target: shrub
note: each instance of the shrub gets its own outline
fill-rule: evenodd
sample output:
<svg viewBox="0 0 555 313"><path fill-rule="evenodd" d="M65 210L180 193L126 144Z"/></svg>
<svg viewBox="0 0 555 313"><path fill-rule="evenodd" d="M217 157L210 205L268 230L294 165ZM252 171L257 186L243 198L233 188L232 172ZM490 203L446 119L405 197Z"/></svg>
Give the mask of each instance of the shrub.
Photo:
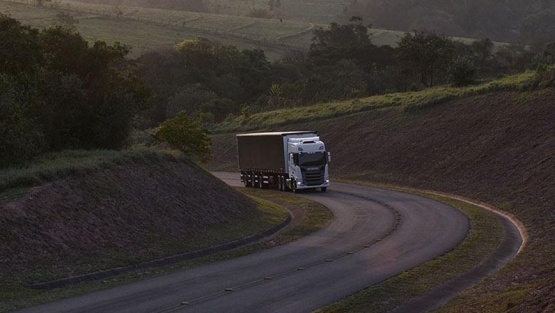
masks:
<svg viewBox="0 0 555 313"><path fill-rule="evenodd" d="M459 87L463 86L467 86L474 83L475 79L475 76L477 72L477 68L471 60L467 58L458 58L454 63L451 68L450 78L452 85Z"/></svg>
<svg viewBox="0 0 555 313"><path fill-rule="evenodd" d="M175 117L164 122L155 131L154 138L160 142L164 142L168 144L174 149L182 151L186 156L195 158L204 163L207 161L210 154L211 139L210 139L208 130L204 128L199 120L191 119L184 110L175 115Z"/></svg>

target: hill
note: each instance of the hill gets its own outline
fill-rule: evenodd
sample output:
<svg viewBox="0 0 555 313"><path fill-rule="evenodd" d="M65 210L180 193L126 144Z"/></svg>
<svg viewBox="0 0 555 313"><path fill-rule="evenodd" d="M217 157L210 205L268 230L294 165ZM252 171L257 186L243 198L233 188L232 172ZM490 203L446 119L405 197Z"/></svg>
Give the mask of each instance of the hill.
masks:
<svg viewBox="0 0 555 313"><path fill-rule="evenodd" d="M61 278L131 265L225 243L256 234L274 227L286 220L287 212L281 208L269 205L255 197L248 197L239 193L189 161L169 154L147 150L132 150L123 152L105 151L73 151L47 155L40 158L32 165L22 169L1 169L0 174L0 292L0 311L13 309L15 305L44 301L56 294L24 287L33 282L46 282Z"/></svg>
<svg viewBox="0 0 555 313"><path fill-rule="evenodd" d="M370 108L363 112L342 115L341 103L335 106L338 116L328 115L321 119L312 116L312 120L293 119L288 122L262 124L264 130L282 130L305 129L318 130L332 154L331 177L400 185L453 193L491 203L516 215L528 227L530 242L524 251L504 269L469 290L446 306L441 312L467 312L502 311L511 308L511 312L545 312L555 310L555 302L552 296L555 289L554 267L555 243L555 201L552 196L555 185L555 126L555 90L551 88L533 91L524 91L513 88L505 91L488 91L481 95L469 94L461 98L449 97L439 101L427 103L421 99L409 106L403 106L403 95L399 96L398 105ZM235 143L233 132L213 136L216 159L210 164L210 168L236 170ZM307 108L305 112L319 112L319 106ZM271 121L272 114L267 114L267 119Z"/></svg>
<svg viewBox="0 0 555 313"><path fill-rule="evenodd" d="M552 1L534 0L524 2L517 0L485 0L445 1L417 0L391 0L386 2L378 0L364 0L362 1L351 1L342 13L343 17L348 19L352 15L360 16L377 27L406 31L425 29L442 33L452 36L460 36L482 38L489 38L493 40L506 41L525 45L550 44L555 38L555 34L551 28L555 6Z"/></svg>
<svg viewBox="0 0 555 313"><path fill-rule="evenodd" d="M23 0L8 1L0 0L0 12L36 28L44 28L61 21L57 15L61 12L68 14L73 18L75 27L84 38L91 41L100 40L108 42L120 42L133 46L131 57L137 57L148 51L170 49L183 40L203 37L244 48L256 48L263 49L270 59L277 59L290 50L308 50L313 35L312 30L318 27L324 27L328 25L304 21L285 19L281 21L277 19L252 18L248 17L146 8L118 6L119 14L114 11L114 6L66 1L58 1L50 6L39 7ZM370 29L373 43L379 45L394 45L404 33L379 29Z"/></svg>

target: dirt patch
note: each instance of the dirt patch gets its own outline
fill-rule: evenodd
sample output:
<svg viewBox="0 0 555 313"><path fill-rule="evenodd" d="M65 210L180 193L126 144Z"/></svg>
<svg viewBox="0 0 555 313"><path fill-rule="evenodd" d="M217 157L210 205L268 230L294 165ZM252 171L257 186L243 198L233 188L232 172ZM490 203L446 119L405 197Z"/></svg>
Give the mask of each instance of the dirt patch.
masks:
<svg viewBox="0 0 555 313"><path fill-rule="evenodd" d="M496 275L475 286L456 301L451 311L461 310L481 312L502 307L518 312L540 311L555 305L553 294L555 263L555 168L555 95L553 90L529 93L503 92L455 101L431 108L410 112L394 109L362 113L340 118L284 127L275 130L318 130L332 153L331 176L403 185L452 193L490 203L516 215L529 230L529 243L519 256ZM232 134L214 136L214 146L224 145L220 151L233 151L234 139ZM231 152L212 162L216 164L228 164L229 169L235 169L235 154ZM508 289L524 291L518 298L503 296Z"/></svg>

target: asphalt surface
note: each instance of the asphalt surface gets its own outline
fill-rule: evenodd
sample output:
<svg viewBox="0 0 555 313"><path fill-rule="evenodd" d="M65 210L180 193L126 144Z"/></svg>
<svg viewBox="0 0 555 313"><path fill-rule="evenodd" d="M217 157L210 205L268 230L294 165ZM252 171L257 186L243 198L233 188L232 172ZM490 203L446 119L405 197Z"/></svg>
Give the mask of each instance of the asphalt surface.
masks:
<svg viewBox="0 0 555 313"><path fill-rule="evenodd" d="M310 312L374 284L448 252L468 235L469 221L464 214L448 205L418 196L360 186L334 183L327 193L313 192L300 195L329 207L335 216L332 222L323 229L288 245L278 247L235 259L199 267L189 270L92 293L26 309L19 312L293 312ZM240 185L238 174L230 173L214 173L231 185Z"/></svg>

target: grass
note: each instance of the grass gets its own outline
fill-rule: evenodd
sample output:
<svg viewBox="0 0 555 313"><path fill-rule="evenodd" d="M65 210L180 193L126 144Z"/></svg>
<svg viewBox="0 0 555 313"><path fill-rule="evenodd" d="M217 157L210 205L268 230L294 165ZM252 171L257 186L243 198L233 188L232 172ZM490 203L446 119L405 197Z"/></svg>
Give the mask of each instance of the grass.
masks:
<svg viewBox="0 0 555 313"><path fill-rule="evenodd" d="M137 57L146 52L154 50L170 49L181 41L202 36L217 40L223 43L236 45L240 48L263 48L270 59L277 59L285 52L292 49L308 49L312 38L312 29L319 27L326 27L343 7L340 1L334 4L317 0L298 3L294 1L284 1L283 6L287 11L283 19L261 19L238 16L229 8L244 5L236 1L230 2L225 13L230 15L203 13L147 8L119 6L123 14L116 18L114 7L110 5L77 2L65 0L55 1L42 7L35 6L31 0L0 0L0 11L33 27L44 28L57 22L56 14L62 11L68 13L78 20L76 27L86 40L101 40L110 43L117 41L131 45L134 48L130 57ZM374 44L395 46L403 32L378 29L370 29ZM267 1L258 0L257 6L267 6ZM472 39L455 38L458 40L471 41ZM338 11L330 15L332 10Z"/></svg>
<svg viewBox="0 0 555 313"><path fill-rule="evenodd" d="M529 71L522 74L509 76L478 85L460 88L445 86L432 88L416 92L396 93L369 97L360 99L318 104L310 106L284 109L253 114L247 117L239 116L221 123L214 128L214 133L230 133L228 132L268 129L284 125L325 119L348 115L361 112L389 108L399 108L406 112L413 111L445 103L451 100L461 99L496 91L513 90L526 90L535 79L535 72Z"/></svg>
<svg viewBox="0 0 555 313"><path fill-rule="evenodd" d="M75 287L63 288L58 290L48 291L31 289L23 286L31 281L48 281L61 278L55 269L43 269L39 268L32 269L27 273L16 276L9 276L3 277L3 281L0 285L0 312L36 304L76 294L89 292L107 286L112 286L116 284L108 284L109 281L124 283L132 282L133 278L142 277L151 273L164 274L165 269L153 269L145 270L139 273L132 273L104 281L83 283ZM168 238L157 238L152 243L169 255L205 248L257 234L273 227L284 221L288 214L282 206L259 197L249 196L258 203L258 214L251 216L236 224L209 229L188 241L178 240L158 240ZM101 264L62 264L65 272L69 268L74 268L75 272L82 272L84 267L90 272L143 262L149 260L144 257L138 258L127 257L115 258L109 262L105 262ZM184 264L197 264L198 260L193 262L184 262ZM114 256L119 255L118 251L114 251ZM179 269L175 265L169 268Z"/></svg>
<svg viewBox="0 0 555 313"><path fill-rule="evenodd" d="M152 256L148 254L137 256L121 255L120 251L112 251L110 260L90 264L82 264L78 263L66 264L61 259L56 268L47 268L35 267L24 273L3 273L0 285L0 312L7 311L93 291L132 282L141 279L162 275L196 266L237 257L290 242L317 230L327 224L333 215L322 205L290 195L284 196L275 192L258 190L247 190L240 188L256 203L259 214L250 215L240 222L208 229L186 241L180 240L173 240L153 234L150 244L157 248L151 255L171 255L205 248L253 235L275 226L282 222L288 214L284 207L302 212L304 216L300 224L282 232L268 241L191 261L187 261L166 267L143 270L99 281L82 283L75 286L49 291L31 289L23 286L30 282L54 280L63 277L67 272L86 273L148 261ZM0 202L7 201L26 195L29 186L64 178L72 175L90 173L132 162L174 162L181 159L179 155L145 149L137 149L126 151L68 151L46 155L24 168L3 169L0 173L4 187L12 186L0 193Z"/></svg>
<svg viewBox="0 0 555 313"><path fill-rule="evenodd" d="M495 313L500 313L507 312L525 299L527 295L534 291L539 284L533 284L533 285L522 288L504 290L501 292L484 297L461 300L459 296L453 303L449 302L444 306L436 311L437 313L460 312L465 308L472 307L482 307L482 312Z"/></svg>
<svg viewBox="0 0 555 313"><path fill-rule="evenodd" d="M308 48L310 41L310 36L306 41L300 42L296 40L279 40L280 37L298 33L310 28L312 23L284 20L284 21L201 13L133 7L120 7L124 14L118 18L114 16L113 7L109 5L91 4L67 1L62 1L55 7L40 7L26 4L26 1L16 2L0 1L0 12L8 15L19 20L23 23L38 28L44 28L54 24L57 20L56 14L61 11L68 13L78 20L76 27L86 40L101 40L110 43L117 41L131 45L133 49L130 57L137 57L146 52L154 50L170 49L183 40L191 39L201 36L217 40L223 43L236 45L240 48L263 48L271 59L278 58L285 51L292 48Z"/></svg>
<svg viewBox="0 0 555 313"><path fill-rule="evenodd" d="M161 151L145 148L134 149L121 151L111 150L95 150L91 151L81 150L75 150L58 152L46 154L39 157L30 163L20 167L16 167L0 169L0 199L8 195L7 190L12 189L18 189L32 187L47 182L64 178L71 175L80 174L85 174L94 172L133 162L148 162L175 161L179 160L184 161L184 158L174 152L166 151ZM15 191L10 191L11 195Z"/></svg>
<svg viewBox="0 0 555 313"><path fill-rule="evenodd" d="M359 292L318 311L324 313L351 312L385 312L393 310L400 304L422 295L433 288L453 278L460 276L478 264L486 256L494 252L501 242L503 237L503 229L496 217L490 212L466 203L443 197L431 196L411 189L385 185L369 184L373 186L390 189L416 194L446 203L462 211L470 217L471 229L466 239L450 252L440 257Z"/></svg>

